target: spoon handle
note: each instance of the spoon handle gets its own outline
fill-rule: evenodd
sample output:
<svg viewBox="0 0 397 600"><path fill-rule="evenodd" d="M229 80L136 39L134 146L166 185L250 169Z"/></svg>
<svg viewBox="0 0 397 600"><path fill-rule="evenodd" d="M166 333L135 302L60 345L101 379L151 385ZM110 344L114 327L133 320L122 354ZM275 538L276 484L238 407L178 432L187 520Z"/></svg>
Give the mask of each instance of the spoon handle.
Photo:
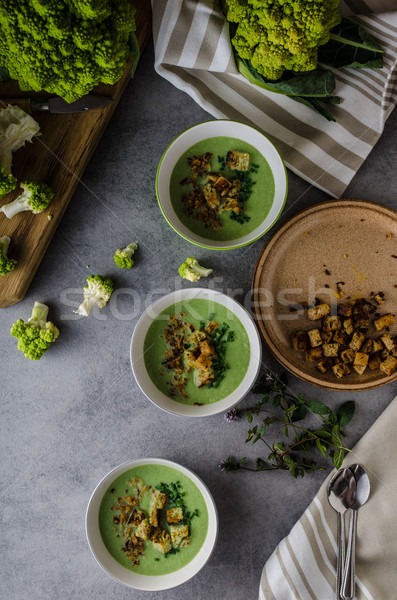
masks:
<svg viewBox="0 0 397 600"><path fill-rule="evenodd" d="M338 549L337 561L336 584L336 600L341 600L340 590L341 590L343 571L345 559L345 536L344 515L338 513L337 543Z"/></svg>
<svg viewBox="0 0 397 600"><path fill-rule="evenodd" d="M352 512L350 522L349 536L347 550L345 568L341 590L341 595L343 599L350 600L354 598L355 590L355 547L357 523L357 510L352 509Z"/></svg>

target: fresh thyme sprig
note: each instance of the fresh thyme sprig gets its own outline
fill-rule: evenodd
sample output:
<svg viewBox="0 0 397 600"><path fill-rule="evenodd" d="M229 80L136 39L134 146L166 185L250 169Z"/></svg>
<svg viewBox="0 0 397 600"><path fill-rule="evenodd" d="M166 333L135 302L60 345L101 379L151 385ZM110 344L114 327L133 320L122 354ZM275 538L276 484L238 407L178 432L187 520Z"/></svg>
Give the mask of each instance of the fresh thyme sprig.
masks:
<svg viewBox="0 0 397 600"><path fill-rule="evenodd" d="M225 415L225 419L230 422L240 419L244 414L249 424L253 423L255 416L259 421L248 430L246 441L254 444L259 441L263 442L269 451L266 458L258 457L254 468L246 465L246 457L237 460L230 456L218 465L220 469L227 472L242 469L256 471L288 470L294 477L303 477L306 471L324 470L323 466L319 465L315 454L317 449L325 459L328 454L336 468L340 469L345 453L351 451L343 445L342 439L343 433L342 428L348 424L354 415L355 407L354 401L344 402L335 412L320 401L314 400L306 401L300 393L296 395L290 392L287 386L287 377L284 373L278 378L269 372L265 374L253 389L253 393L262 395L262 399L253 406L243 409L236 407ZM301 423L310 412L321 418L320 428L312 428ZM263 435L269 432L272 427L272 437L269 442ZM273 410L264 407L272 402Z"/></svg>

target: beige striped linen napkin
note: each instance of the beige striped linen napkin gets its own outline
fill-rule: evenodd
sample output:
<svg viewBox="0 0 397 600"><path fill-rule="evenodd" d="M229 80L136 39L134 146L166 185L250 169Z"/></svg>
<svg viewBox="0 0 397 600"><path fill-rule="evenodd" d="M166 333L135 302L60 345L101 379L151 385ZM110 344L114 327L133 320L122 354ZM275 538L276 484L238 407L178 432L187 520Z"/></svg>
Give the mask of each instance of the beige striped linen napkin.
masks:
<svg viewBox="0 0 397 600"><path fill-rule="evenodd" d="M363 465L369 475L371 487L370 499L358 512L356 558L356 600L397 600L397 438L396 434L397 412L397 396L342 463L344 467L357 463ZM331 473L308 508L289 534L278 546L267 562L263 570L260 586L259 600L335 600L337 515L328 503L327 488Z"/></svg>
<svg viewBox="0 0 397 600"><path fill-rule="evenodd" d="M218 8L218 0L152 0L156 72L187 93L208 112L217 118L226 118L245 122L264 132L278 148L287 166L307 181L335 197L339 198L379 138L397 99L396 61L397 57L397 0L346 0L341 2L340 9L344 16L354 13L354 20L364 25L380 43L384 52L384 69L350 69L334 70L337 84L336 92L342 99L340 106L327 106L337 120L336 124L328 121L310 109L285 96L264 90L248 82L236 69L229 39L228 26Z"/></svg>

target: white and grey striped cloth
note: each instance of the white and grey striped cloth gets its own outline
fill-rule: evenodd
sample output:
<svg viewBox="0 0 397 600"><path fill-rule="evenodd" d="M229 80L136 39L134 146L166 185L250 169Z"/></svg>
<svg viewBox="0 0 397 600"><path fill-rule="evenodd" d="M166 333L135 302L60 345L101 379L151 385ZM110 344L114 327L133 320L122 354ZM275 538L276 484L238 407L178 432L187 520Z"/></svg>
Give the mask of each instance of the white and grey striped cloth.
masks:
<svg viewBox="0 0 397 600"><path fill-rule="evenodd" d="M397 439L395 432L397 417L397 397L392 402L344 461L343 466L358 463L364 466L370 477L371 491L368 502L359 510L358 519L356 558L356 600L395 600L397 595ZM259 600L335 600L337 515L327 501L327 485L332 472L313 501L286 538L281 542L267 562L263 570L260 586Z"/></svg>
<svg viewBox="0 0 397 600"><path fill-rule="evenodd" d="M218 9L216 0L152 0L153 12L153 29L155 48L155 67L158 73L186 92L206 110L217 118L227 118L241 121L254 126L265 133L278 148L287 166L293 171L314 185L336 197L340 196L376 143L397 100L396 64L397 58L397 0L341 0L340 8L343 15L354 14L354 20L364 25L380 43L385 52L383 69L348 69L334 70L337 84L336 92L342 99L342 103L329 109L337 119L336 123L327 121L309 108L285 96L264 90L250 83L238 73L233 59L227 24Z"/></svg>

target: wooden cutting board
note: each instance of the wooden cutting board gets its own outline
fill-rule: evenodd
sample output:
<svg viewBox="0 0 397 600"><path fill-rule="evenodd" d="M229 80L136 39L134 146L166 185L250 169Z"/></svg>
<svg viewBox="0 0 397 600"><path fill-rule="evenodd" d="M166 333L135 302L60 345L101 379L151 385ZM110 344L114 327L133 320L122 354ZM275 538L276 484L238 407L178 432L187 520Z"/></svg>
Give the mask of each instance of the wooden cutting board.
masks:
<svg viewBox="0 0 397 600"><path fill-rule="evenodd" d="M112 98L113 102L105 108L84 113L68 114L48 114L36 112L32 115L40 125L41 135L13 154L13 173L20 182L30 178L50 184L56 193L49 208L41 214L35 215L30 212L21 213L10 220L0 213L0 236L9 235L12 240L8 256L18 261L15 270L6 276L0 276L0 308L16 303L23 298L53 236L84 171L131 77L132 59L130 60L121 79L114 85L100 84L92 92ZM151 33L151 0L132 0L132 4L136 7L136 34L141 53ZM36 96L45 97L44 93L21 92L15 80L0 84L0 99L32 97ZM5 204L15 199L21 191L16 190L0 202ZM53 215L52 220L48 220L48 215ZM3 101L0 106L6 106Z"/></svg>

